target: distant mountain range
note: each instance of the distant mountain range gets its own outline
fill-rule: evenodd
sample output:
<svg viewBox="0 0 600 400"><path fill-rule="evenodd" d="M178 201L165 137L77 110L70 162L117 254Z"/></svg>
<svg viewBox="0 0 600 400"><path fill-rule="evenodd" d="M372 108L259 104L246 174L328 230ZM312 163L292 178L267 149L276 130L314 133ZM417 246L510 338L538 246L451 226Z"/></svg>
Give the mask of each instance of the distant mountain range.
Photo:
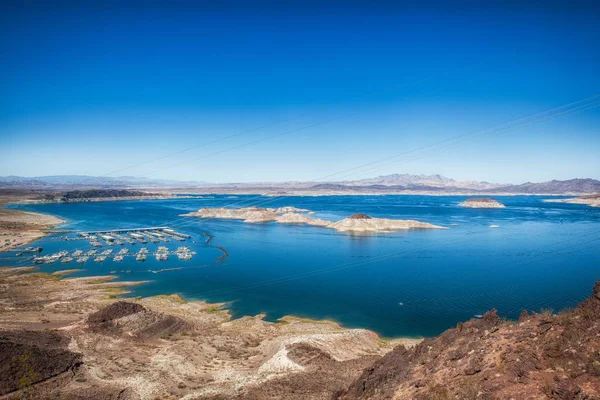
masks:
<svg viewBox="0 0 600 400"><path fill-rule="evenodd" d="M0 187L28 187L33 188L37 187L44 188L42 187L71 186L94 187L175 187L198 186L206 183L197 181L180 181L174 180L154 179L142 177L134 177L130 176L112 177L76 175L54 175L52 176L29 177L11 176L0 177Z"/></svg>
<svg viewBox="0 0 600 400"><path fill-rule="evenodd" d="M393 174L372 178L348 181L326 182L232 183L214 184L198 181L180 181L126 176L113 178L75 175L64 175L33 177L24 177L14 176L0 177L0 187L37 189L86 188L160 188L219 193L235 193L302 194L387 193L413 193L417 192L448 193L527 194L583 194L600 193L600 181L593 179L573 179L561 181L555 180L540 183L500 184L483 181L460 181L439 175L424 175Z"/></svg>
<svg viewBox="0 0 600 400"><path fill-rule="evenodd" d="M423 186L443 188L451 187L454 188L460 188L476 190L485 190L502 187L504 185L486 182L468 181L459 181L439 175L421 175L399 174L391 174L378 177L352 181L337 182L337 183L350 186L366 186L373 185L396 186Z"/></svg>

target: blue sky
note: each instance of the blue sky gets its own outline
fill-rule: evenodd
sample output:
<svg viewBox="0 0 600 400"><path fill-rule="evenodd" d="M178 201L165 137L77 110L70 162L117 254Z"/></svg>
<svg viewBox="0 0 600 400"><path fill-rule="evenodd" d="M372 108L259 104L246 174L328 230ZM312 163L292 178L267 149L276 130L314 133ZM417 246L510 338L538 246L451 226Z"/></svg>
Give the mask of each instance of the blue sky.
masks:
<svg viewBox="0 0 600 400"><path fill-rule="evenodd" d="M453 2L309 2L194 2L14 2L0 5L0 174L33 176L57 174L128 175L210 181L258 181L309 180L425 146L600 93L600 5L596 2ZM458 179L517 182L582 177L600 178L600 107L498 135L491 134L443 151L403 157L370 170L358 170L351 179L391 173L437 173ZM133 168L127 168L191 147L264 126L269 126Z"/></svg>

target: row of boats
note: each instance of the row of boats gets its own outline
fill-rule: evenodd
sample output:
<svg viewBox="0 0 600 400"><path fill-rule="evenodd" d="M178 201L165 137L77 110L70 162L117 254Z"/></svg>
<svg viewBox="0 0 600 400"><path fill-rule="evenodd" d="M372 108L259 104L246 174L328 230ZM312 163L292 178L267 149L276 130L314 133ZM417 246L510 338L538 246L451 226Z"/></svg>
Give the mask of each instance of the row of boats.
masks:
<svg viewBox="0 0 600 400"><path fill-rule="evenodd" d="M76 250L70 255L68 251L61 251L57 253L49 255L34 257L35 264L51 264L59 261L65 264L69 263L74 260L78 263L83 264L93 257L95 262L101 263L113 254L113 249L108 249L99 253L97 249L92 249L84 253L82 250ZM186 245L178 248L174 254L181 260L191 260L195 252L191 251ZM167 261L169 253L168 247L163 246L159 246L155 254L157 261ZM123 248L114 255L113 262L122 262L129 252L129 249ZM135 255L136 261L146 261L149 252L147 248L141 248Z"/></svg>
<svg viewBox="0 0 600 400"><path fill-rule="evenodd" d="M100 233L96 234L81 233L80 235L83 239L88 240L90 245L94 247L102 247L103 243L101 239L109 246L130 244L133 245L137 243L145 244L149 242L156 243L165 242L167 243L173 240L184 241L186 236L175 231L171 232L161 231L162 232L152 231L139 231L121 234L114 232L107 234Z"/></svg>

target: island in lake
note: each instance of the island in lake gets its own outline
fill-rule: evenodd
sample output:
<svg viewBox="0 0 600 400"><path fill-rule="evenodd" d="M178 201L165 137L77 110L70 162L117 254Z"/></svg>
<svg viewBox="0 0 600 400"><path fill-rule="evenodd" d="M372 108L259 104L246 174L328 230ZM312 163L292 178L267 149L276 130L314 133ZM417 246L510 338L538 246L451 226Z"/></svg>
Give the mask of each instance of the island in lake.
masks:
<svg viewBox="0 0 600 400"><path fill-rule="evenodd" d="M227 219L238 219L248 223L269 222L273 221L284 224L300 224L325 227L342 232L364 233L387 232L398 230L419 229L446 229L443 227L424 222L412 220L401 220L381 218L373 218L364 214L358 213L336 222L328 221L311 217L305 214L311 211L292 207L270 208L249 207L236 209L222 207L220 208L205 208L183 215L204 218Z"/></svg>
<svg viewBox="0 0 600 400"><path fill-rule="evenodd" d="M489 198L470 198L460 203L459 206L463 207L472 208L506 208L503 204L493 199Z"/></svg>

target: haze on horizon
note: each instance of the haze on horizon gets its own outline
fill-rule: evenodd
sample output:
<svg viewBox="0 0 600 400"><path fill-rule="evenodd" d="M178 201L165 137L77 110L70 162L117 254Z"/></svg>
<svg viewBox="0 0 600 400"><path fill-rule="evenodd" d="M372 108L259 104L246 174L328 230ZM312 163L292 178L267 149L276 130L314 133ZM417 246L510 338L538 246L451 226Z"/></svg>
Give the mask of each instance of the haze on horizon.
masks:
<svg viewBox="0 0 600 400"><path fill-rule="evenodd" d="M215 182L308 181L568 103L600 94L600 23L597 2L548 1L529 4L509 0L492 5L475 2L403 2L397 4L357 2L272 2L230 2L221 6L200 3L122 2L89 3L64 1L59 3L6 1L0 5L0 143L0 175L31 176L58 175L130 176ZM358 179L394 173L438 174L459 180L476 180L503 183L579 178L600 178L600 106L501 134L492 134L431 154L401 157L374 170L361 170L346 179Z"/></svg>

